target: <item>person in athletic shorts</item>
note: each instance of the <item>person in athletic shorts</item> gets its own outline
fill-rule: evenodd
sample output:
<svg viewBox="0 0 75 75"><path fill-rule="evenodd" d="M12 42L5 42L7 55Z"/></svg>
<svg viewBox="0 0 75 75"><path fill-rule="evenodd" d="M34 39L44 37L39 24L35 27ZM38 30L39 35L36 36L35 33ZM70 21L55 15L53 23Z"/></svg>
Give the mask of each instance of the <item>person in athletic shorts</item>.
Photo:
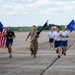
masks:
<svg viewBox="0 0 75 75"><path fill-rule="evenodd" d="M54 35L53 30L51 27L49 34L48 32L49 39L50 47L51 51L53 49L53 45L54 39L53 40Z"/></svg>
<svg viewBox="0 0 75 75"><path fill-rule="evenodd" d="M66 32L66 28L63 28L61 35L62 39L62 54L66 55L66 52L68 44L68 40L69 34L67 30Z"/></svg>
<svg viewBox="0 0 75 75"><path fill-rule="evenodd" d="M57 54L58 52L58 58L60 58L61 54L61 39L60 32L59 28L56 28L56 31L54 33L54 38L53 36L54 41L54 45L56 52Z"/></svg>
<svg viewBox="0 0 75 75"><path fill-rule="evenodd" d="M9 58L12 58L12 47L11 49L13 42L14 37L15 39L15 35L13 31L11 31L11 27L8 27L7 34L6 33L7 40L6 41L6 45L8 49L9 54Z"/></svg>

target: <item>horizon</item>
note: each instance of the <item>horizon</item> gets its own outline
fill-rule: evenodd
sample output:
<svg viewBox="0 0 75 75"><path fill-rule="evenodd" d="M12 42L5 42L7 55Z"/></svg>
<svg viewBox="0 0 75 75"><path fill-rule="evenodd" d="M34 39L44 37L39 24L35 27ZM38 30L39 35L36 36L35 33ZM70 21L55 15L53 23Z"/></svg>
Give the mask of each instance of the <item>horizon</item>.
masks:
<svg viewBox="0 0 75 75"><path fill-rule="evenodd" d="M9 26L12 27L33 27L31 26ZM50 24L50 25L59 26L68 26L66 25L62 25ZM36 25L36 27L40 26L44 26L42 25ZM10 27L8 26L7 26L5 27ZM49 24L47 25L49 26Z"/></svg>

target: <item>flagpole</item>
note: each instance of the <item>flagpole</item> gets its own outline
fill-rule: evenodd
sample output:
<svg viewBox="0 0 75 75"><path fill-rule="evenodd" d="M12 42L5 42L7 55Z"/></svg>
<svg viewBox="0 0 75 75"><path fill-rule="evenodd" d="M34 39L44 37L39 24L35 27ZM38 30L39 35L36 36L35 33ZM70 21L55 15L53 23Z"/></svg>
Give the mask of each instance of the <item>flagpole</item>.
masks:
<svg viewBox="0 0 75 75"><path fill-rule="evenodd" d="M36 33L27 45L26 44L25 51L27 49L30 44L37 34Z"/></svg>
<svg viewBox="0 0 75 75"><path fill-rule="evenodd" d="M26 44L25 51L27 48L35 37L38 35L36 33L27 45ZM48 23L49 20L48 19L46 23Z"/></svg>

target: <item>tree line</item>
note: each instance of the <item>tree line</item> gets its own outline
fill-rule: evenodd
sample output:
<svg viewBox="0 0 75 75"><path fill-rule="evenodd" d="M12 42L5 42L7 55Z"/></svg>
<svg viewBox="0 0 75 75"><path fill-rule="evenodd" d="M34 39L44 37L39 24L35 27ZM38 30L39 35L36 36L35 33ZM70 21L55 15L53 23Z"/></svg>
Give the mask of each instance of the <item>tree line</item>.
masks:
<svg viewBox="0 0 75 75"><path fill-rule="evenodd" d="M32 30L31 29L31 27L26 26L24 27L11 27L12 30L18 32L24 32ZM51 27L55 27L55 26L59 28L60 30L64 27L66 26L64 25L60 25L50 24L43 29L45 30L50 30ZM37 26L37 30L41 30L39 29L43 26ZM8 28L7 26L6 29Z"/></svg>

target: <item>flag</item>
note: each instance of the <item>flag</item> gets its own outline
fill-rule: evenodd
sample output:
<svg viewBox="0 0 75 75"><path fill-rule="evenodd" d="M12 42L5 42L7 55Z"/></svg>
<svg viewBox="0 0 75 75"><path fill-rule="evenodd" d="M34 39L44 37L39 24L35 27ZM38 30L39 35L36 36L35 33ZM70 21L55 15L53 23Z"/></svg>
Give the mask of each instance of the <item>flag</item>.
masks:
<svg viewBox="0 0 75 75"><path fill-rule="evenodd" d="M0 23L0 32L2 32L3 28L4 28L1 22Z"/></svg>
<svg viewBox="0 0 75 75"><path fill-rule="evenodd" d="M75 30L75 20L74 23L73 27Z"/></svg>
<svg viewBox="0 0 75 75"><path fill-rule="evenodd" d="M37 33L38 36L47 25L48 21L48 20L47 21L41 28Z"/></svg>
<svg viewBox="0 0 75 75"><path fill-rule="evenodd" d="M75 23L73 19L67 26L67 27L71 33L74 29L74 25Z"/></svg>
<svg viewBox="0 0 75 75"><path fill-rule="evenodd" d="M6 30L0 21L0 48L6 48L6 38L5 33L6 35Z"/></svg>

